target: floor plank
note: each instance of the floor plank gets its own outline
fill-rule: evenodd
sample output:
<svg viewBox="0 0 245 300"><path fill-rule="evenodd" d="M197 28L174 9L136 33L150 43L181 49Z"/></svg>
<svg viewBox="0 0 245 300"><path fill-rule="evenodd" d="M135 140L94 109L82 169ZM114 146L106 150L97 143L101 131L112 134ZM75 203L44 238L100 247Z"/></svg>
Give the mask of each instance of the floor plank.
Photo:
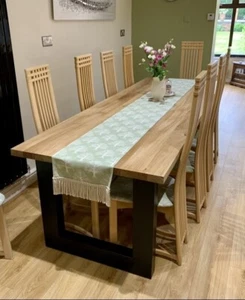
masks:
<svg viewBox="0 0 245 300"><path fill-rule="evenodd" d="M11 262L0 258L0 298L10 299L33 298L46 299L65 298L74 299L85 298L90 299L99 298L103 299L110 298L125 299L188 298L192 299L201 298L228 298L245 299L245 217L245 128L244 124L245 114L245 94L244 89L226 85L220 112L220 154L208 200L208 208L202 211L202 222L198 225L189 220L189 242L184 249L183 265L179 267L174 263L164 259L156 258L156 269L153 279L149 280L88 261L84 259L46 248L44 244L37 187L34 185L30 187L17 199L5 205L6 216L14 253L14 258ZM130 213L126 212L125 216L126 220L130 220ZM104 226L108 225L105 219Z"/></svg>

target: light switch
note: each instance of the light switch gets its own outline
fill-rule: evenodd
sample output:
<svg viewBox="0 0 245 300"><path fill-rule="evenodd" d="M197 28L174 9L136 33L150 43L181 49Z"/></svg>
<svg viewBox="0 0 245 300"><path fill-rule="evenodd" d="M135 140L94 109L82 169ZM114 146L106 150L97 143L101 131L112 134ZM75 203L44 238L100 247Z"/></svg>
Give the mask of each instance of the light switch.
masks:
<svg viewBox="0 0 245 300"><path fill-rule="evenodd" d="M207 16L207 20L210 21L214 21L215 17L215 14L213 13L208 13Z"/></svg>
<svg viewBox="0 0 245 300"><path fill-rule="evenodd" d="M43 47L53 46L53 40L51 35L47 36L43 36L41 37L42 39L42 43Z"/></svg>
<svg viewBox="0 0 245 300"><path fill-rule="evenodd" d="M190 21L191 21L189 16L184 16L183 18L183 22L186 23L190 23Z"/></svg>

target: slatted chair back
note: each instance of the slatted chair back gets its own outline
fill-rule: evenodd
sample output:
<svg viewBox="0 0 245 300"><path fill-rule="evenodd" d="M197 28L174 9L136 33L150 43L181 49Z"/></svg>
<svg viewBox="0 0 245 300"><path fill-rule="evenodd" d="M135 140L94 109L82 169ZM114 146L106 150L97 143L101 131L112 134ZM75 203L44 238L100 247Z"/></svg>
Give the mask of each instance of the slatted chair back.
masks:
<svg viewBox="0 0 245 300"><path fill-rule="evenodd" d="M214 134L214 161L215 165L217 162L219 145L219 133L218 118L218 114L217 116L217 120L215 125ZM227 77L229 65L230 54L231 52L231 48L229 47L227 51L226 63L225 72L225 78L224 84L225 84ZM224 86L223 87L224 89Z"/></svg>
<svg viewBox="0 0 245 300"><path fill-rule="evenodd" d="M180 74L180 78L193 79L200 73L202 68L203 52L204 42L202 41L183 41L181 47L181 53Z"/></svg>
<svg viewBox="0 0 245 300"><path fill-rule="evenodd" d="M174 189L174 202L175 220L176 234L177 260L178 264L181 264L182 256L182 251L183 243L187 235L187 219L186 196L186 166L189 153L191 148L192 142L198 126L200 113L203 101L205 88L206 76L206 71L202 71L195 79L195 85L193 95L191 111L190 116L188 129L185 143L180 157L179 166L177 171Z"/></svg>
<svg viewBox="0 0 245 300"><path fill-rule="evenodd" d="M195 196L196 204L196 219L199 224L200 221L200 212L202 207L205 206L206 208L207 194L207 180L206 182L207 174L207 152L208 136L210 131L212 110L214 105L214 95L216 83L218 62L210 63L207 67L207 75L206 80L205 95L202 108L202 113L197 140L196 150L195 155L195 184L196 198Z"/></svg>
<svg viewBox="0 0 245 300"><path fill-rule="evenodd" d="M227 76L228 71L229 63L231 52L231 47L228 47L227 53L226 64L226 69L225 72Z"/></svg>
<svg viewBox="0 0 245 300"><path fill-rule="evenodd" d="M105 93L106 98L110 97L114 95L118 92L118 89L116 77L115 64L113 51L104 51L106 52L101 52L101 64L103 81Z"/></svg>
<svg viewBox="0 0 245 300"><path fill-rule="evenodd" d="M127 88L131 86L135 83L134 79L133 62L133 45L123 46L123 62L124 80L125 88Z"/></svg>
<svg viewBox="0 0 245 300"><path fill-rule="evenodd" d="M215 134L218 134L218 126L217 128L218 121L219 109L222 96L224 88L226 77L226 72L228 55L226 54L221 55L219 59L218 74L215 93L213 107L211 117L211 122L209 136L208 141L209 141L207 154L208 156L208 160L207 181L208 185L207 189L209 190L209 185L210 179L212 180L214 168L214 161L215 157L214 156L214 152L217 146L218 145L214 145L213 139ZM218 144L218 140L214 142Z"/></svg>
<svg viewBox="0 0 245 300"><path fill-rule="evenodd" d="M25 70L26 78L30 100L34 119L36 127L38 134L52 127L60 122L54 94L49 65L41 65L36 67L32 67Z"/></svg>
<svg viewBox="0 0 245 300"><path fill-rule="evenodd" d="M215 93L215 99L214 108L212 114L213 122L217 122L216 121L218 117L219 109L222 96L225 84L226 78L226 74L229 55L229 52L227 52L227 53L220 56L219 61L218 73L216 90Z"/></svg>
<svg viewBox="0 0 245 300"><path fill-rule="evenodd" d="M82 55L74 57L75 63L76 78L77 84L77 88L80 106L81 111L82 111L94 105L95 104L94 83L93 77L92 60L92 54L85 54L87 55Z"/></svg>

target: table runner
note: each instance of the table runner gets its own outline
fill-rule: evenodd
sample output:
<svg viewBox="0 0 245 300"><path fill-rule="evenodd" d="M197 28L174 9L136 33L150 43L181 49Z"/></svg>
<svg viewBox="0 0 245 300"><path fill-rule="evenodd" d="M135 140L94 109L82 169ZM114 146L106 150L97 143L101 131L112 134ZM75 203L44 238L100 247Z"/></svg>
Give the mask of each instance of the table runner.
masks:
<svg viewBox="0 0 245 300"><path fill-rule="evenodd" d="M175 96L167 98L163 103L149 102L150 92L144 95L79 138L52 156L53 174L53 188L54 194L64 194L72 196L100 202L110 206L110 186L113 174L113 168L117 163L146 133L153 126L192 88L194 84L194 80L180 79L171 79L173 84L173 89L175 92Z"/></svg>

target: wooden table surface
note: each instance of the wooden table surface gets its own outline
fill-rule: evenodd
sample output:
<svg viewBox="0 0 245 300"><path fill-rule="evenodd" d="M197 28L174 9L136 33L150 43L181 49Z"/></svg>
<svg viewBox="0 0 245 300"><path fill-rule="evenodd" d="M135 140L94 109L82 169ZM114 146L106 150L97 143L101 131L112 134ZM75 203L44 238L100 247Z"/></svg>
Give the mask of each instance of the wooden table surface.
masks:
<svg viewBox="0 0 245 300"><path fill-rule="evenodd" d="M189 116L193 89L191 89L177 104L150 129L141 139L116 165L114 169L114 174L117 175L161 184L165 181L178 158L184 143L188 117ZM151 79L145 79L132 86L80 113L64 121L52 128L34 137L11 149L12 155L44 162L52 162L52 156L57 152L107 119L131 103L150 90ZM156 105L161 105L157 102Z"/></svg>

